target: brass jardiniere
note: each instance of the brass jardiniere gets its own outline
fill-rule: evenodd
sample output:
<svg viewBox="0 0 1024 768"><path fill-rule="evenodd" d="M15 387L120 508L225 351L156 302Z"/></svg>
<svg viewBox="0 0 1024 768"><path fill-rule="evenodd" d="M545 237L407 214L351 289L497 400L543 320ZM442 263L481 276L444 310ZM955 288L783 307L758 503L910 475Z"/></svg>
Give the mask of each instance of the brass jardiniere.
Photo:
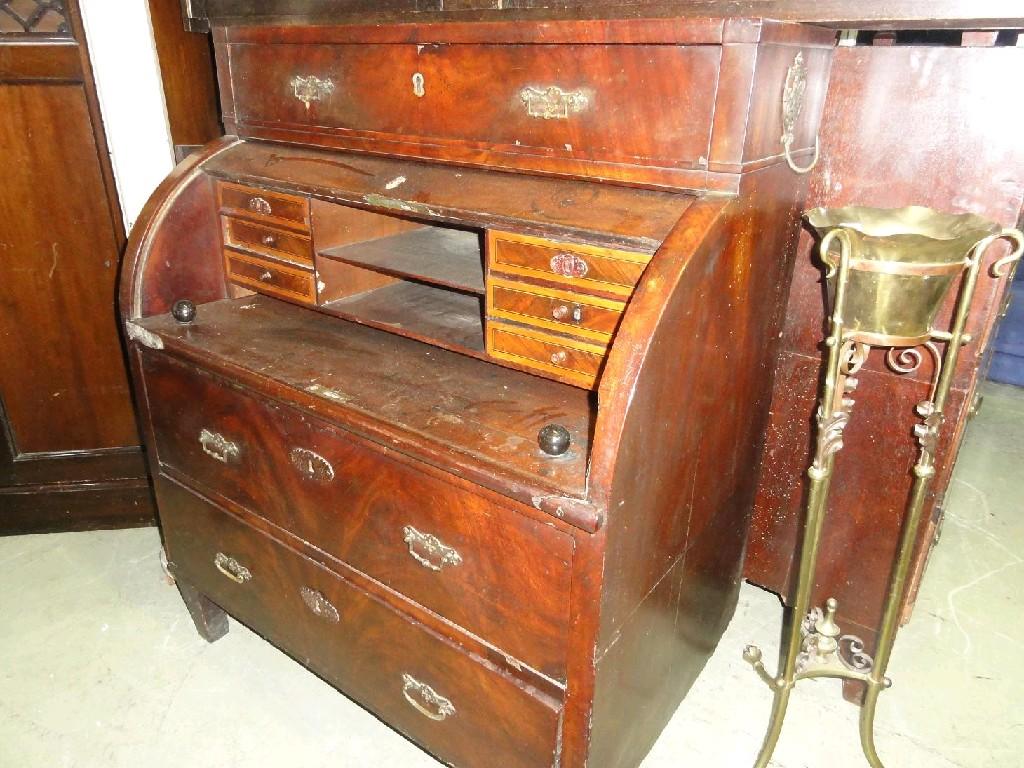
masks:
<svg viewBox="0 0 1024 768"><path fill-rule="evenodd" d="M770 722L755 768L765 768L777 744L793 687L802 678L827 677L862 681L867 688L859 722L863 751L872 768L883 768L874 744L874 720L878 695L891 684L885 674L893 645L927 488L935 472L934 461L947 397L960 348L972 339L965 330L985 251L996 240L1006 238L1014 242L1014 251L991 266L991 277L1001 279L1024 252L1024 234L970 214L951 215L916 206L896 209L857 207L811 210L804 216L820 237L819 253L825 267L831 311L826 374L820 393L815 454L807 474L810 478L793 612L803 621L792 621L783 643L779 673L774 678L765 670L760 649L748 645L743 656L775 693ZM830 598L823 609L809 607L835 454L842 448L842 435L850 419L859 372L872 347L888 348L887 361L900 374L916 370L923 360L922 346L934 361L931 395L915 407L920 420L913 433L919 444L919 459L912 469L914 478L895 563L891 573L874 659L868 655L860 638L843 634L835 621L837 602ZM959 288L949 331L936 328L936 317L955 286Z"/></svg>

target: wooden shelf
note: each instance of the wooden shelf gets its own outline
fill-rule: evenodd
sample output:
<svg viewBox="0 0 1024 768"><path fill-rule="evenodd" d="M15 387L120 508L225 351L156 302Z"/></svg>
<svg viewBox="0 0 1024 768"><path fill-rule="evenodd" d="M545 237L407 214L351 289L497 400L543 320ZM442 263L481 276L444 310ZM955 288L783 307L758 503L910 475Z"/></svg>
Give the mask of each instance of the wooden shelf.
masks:
<svg viewBox="0 0 1024 768"><path fill-rule="evenodd" d="M308 407L332 418L340 418L360 432L417 455L442 449L450 457L462 453L462 472L497 490L518 487L521 481L578 498L585 494L590 435L597 410L590 392L355 323L256 294L200 305L195 323L182 325L166 314L137 321L140 326L160 337L166 349L214 369L229 368L235 376L271 391L282 384L308 400ZM538 430L551 421L567 426L574 439L572 454L554 461L542 455L536 444ZM372 302L366 295L355 298Z"/></svg>
<svg viewBox="0 0 1024 768"><path fill-rule="evenodd" d="M317 256L336 260L386 274L442 286L465 292L483 295L485 291L480 235L475 232L439 227L426 227L368 241L322 249Z"/></svg>
<svg viewBox="0 0 1024 768"><path fill-rule="evenodd" d="M396 282L388 285L321 305L321 309L344 318L453 350L478 355L485 351L482 301L480 297L420 283L410 282Z"/></svg>

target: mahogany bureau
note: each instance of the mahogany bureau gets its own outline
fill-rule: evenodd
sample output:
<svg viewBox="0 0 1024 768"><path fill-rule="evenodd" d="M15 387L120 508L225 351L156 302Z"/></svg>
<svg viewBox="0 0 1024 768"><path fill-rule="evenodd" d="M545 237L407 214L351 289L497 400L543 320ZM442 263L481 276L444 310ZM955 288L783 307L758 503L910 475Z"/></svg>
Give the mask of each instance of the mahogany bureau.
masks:
<svg viewBox="0 0 1024 768"><path fill-rule="evenodd" d="M637 766L710 655L735 606L776 350L805 184L789 165L811 160L831 58L832 32L762 20L698 18L301 27L217 27L214 31L227 136L181 164L154 194L129 242L121 301L169 565L200 633L212 642L227 630L226 613L242 621L440 759L456 766Z"/></svg>

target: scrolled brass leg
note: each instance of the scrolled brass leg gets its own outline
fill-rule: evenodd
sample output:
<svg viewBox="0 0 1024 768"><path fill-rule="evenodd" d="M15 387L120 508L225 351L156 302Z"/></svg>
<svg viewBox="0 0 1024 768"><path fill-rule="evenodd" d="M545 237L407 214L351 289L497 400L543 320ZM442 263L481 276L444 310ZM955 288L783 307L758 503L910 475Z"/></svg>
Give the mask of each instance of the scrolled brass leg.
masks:
<svg viewBox="0 0 1024 768"><path fill-rule="evenodd" d="M873 683L869 683L860 714L859 727L861 743L864 754L871 768L885 768L878 756L874 741L874 722L877 704L878 696L883 686Z"/></svg>
<svg viewBox="0 0 1024 768"><path fill-rule="evenodd" d="M767 767L777 745L782 729L792 689L792 684L784 684L780 687L776 687L769 724L760 750L754 764L754 768L763 768Z"/></svg>

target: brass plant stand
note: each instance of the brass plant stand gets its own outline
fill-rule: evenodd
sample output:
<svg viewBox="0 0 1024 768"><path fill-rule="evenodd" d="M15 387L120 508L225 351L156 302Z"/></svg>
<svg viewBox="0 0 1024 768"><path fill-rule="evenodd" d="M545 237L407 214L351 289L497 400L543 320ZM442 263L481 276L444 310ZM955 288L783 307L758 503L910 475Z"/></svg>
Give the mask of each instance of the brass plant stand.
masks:
<svg viewBox="0 0 1024 768"><path fill-rule="evenodd" d="M820 249L832 304L827 365L818 411L815 455L808 471L810 479L793 616L804 618L792 622L784 639L778 676L766 672L759 647L747 646L743 656L775 694L770 723L754 768L767 767L779 738L792 690L799 679L822 677L862 681L867 687L860 718L860 738L866 759L873 768L883 768L874 744L874 721L878 695L891 684L885 674L893 645L926 492L935 471L934 460L947 398L961 346L972 341L965 329L985 250L997 239L1008 238L1015 244L1014 252L992 265L992 277L1001 278L1024 251L1024 235L973 215L949 215L918 207L891 209L852 207L840 209L813 209L805 217L821 236ZM830 598L822 608L809 608L835 455L842 447L842 433L850 420L857 375L872 347L888 348L888 364L903 374L917 369L923 359L922 346L935 361L931 395L915 408L922 421L913 431L920 448L895 563L891 575L874 659L868 655L860 638L842 633L835 620L837 602ZM936 316L954 286L958 286L951 331L934 329Z"/></svg>

